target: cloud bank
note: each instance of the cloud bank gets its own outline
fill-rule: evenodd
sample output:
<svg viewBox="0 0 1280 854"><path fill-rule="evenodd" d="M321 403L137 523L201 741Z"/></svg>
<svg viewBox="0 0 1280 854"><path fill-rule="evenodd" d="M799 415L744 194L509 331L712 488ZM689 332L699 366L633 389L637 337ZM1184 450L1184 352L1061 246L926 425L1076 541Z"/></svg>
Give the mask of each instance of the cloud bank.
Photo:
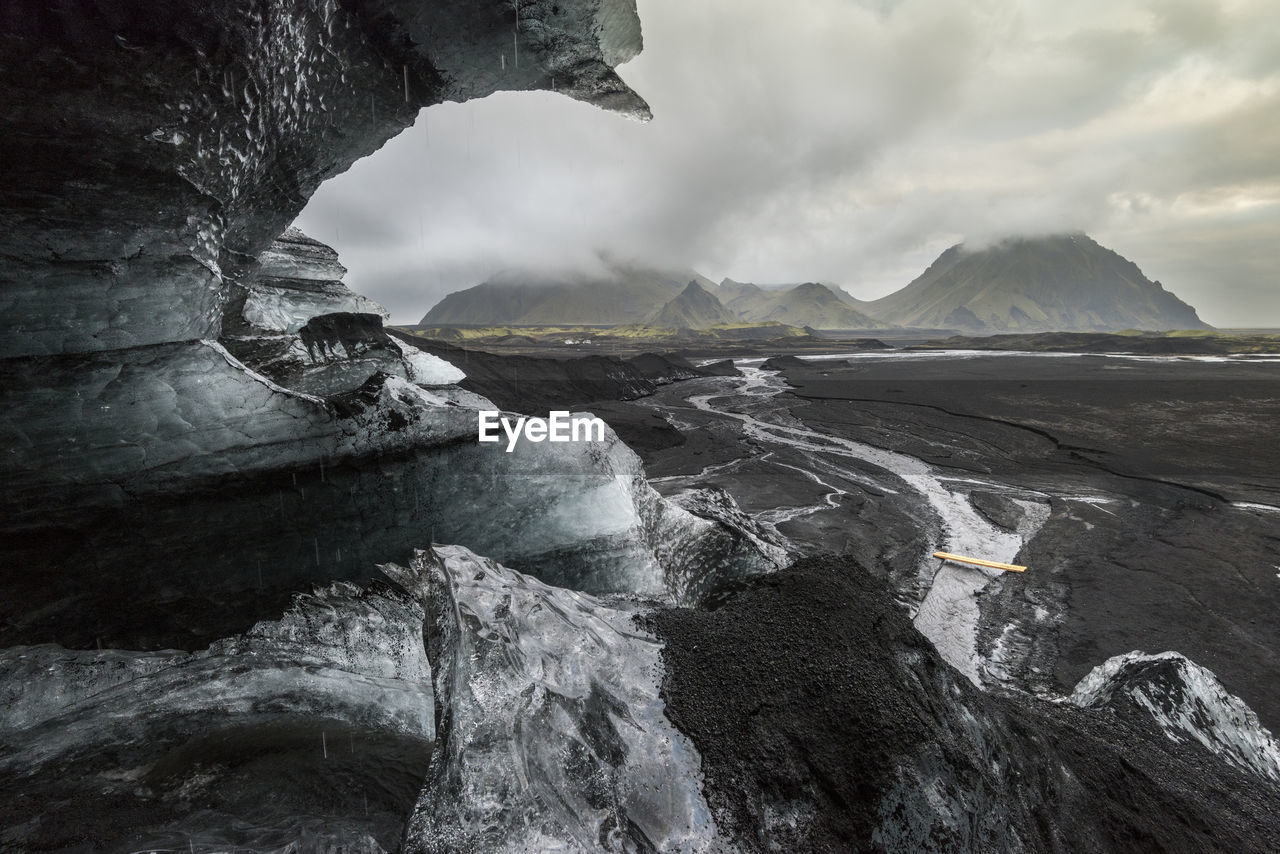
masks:
<svg viewBox="0 0 1280 854"><path fill-rule="evenodd" d="M784 7L762 0L639 0L646 50L619 72L654 108L652 123L634 123L549 93L514 93L424 110L416 126L320 189L300 219L301 228L340 250L352 286L387 305L397 322L414 322L440 297L505 268L590 268L607 256L752 281L830 280L863 299L902 287L953 242L983 243L1011 235L1083 230L1130 258L1219 326L1280 326L1280 120L1280 7L1271 0L1168 0L1055 3L1047 0L799 0Z"/></svg>

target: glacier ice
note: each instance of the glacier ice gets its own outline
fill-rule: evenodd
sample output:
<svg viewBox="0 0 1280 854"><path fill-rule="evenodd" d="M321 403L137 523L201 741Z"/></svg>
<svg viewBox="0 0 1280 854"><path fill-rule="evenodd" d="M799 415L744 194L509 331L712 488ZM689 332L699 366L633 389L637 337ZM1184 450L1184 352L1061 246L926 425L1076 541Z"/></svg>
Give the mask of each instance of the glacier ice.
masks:
<svg viewBox="0 0 1280 854"><path fill-rule="evenodd" d="M717 830L700 790L699 755L664 715L660 644L644 625L643 616L653 605L635 597L599 598L547 585L458 546L437 546L416 553L409 568L388 564L383 570L427 603L429 644L441 717L439 746L406 835L406 852L618 851L693 852L716 850Z"/></svg>
<svg viewBox="0 0 1280 854"><path fill-rule="evenodd" d="M246 296L243 311L244 319L253 326L270 332L296 333L313 318L325 314L338 312L372 314L388 317L386 310L369 299L346 289L305 290L255 283Z"/></svg>
<svg viewBox="0 0 1280 854"><path fill-rule="evenodd" d="M426 4L394 0L253 3L231 0L214 6L189 4L169 15L130 14L112 5L96 14L39 7L5 17L2 26L10 47L0 59L6 96L14 103L41 107L6 110L0 121L5 162L30 165L13 171L0 198L0 253L7 261L0 279L0 308L12 322L0 329L0 355L16 356L109 350L215 336L228 282L239 280L274 236L295 217L318 186L413 123L423 105L481 97L500 90L548 89L633 116L647 115L647 106L611 68L640 49L639 23L632 0L529 0L520 4L522 61L503 74L497 58L512 46L512 8L507 4ZM331 275L335 262L316 255L303 272Z"/></svg>
<svg viewBox="0 0 1280 854"><path fill-rule="evenodd" d="M708 591L724 582L777 569L790 557L779 539L736 509L727 495L705 503L722 507L719 516L701 516L661 497L648 482L640 458L607 428L603 443L518 443L510 454L494 444L465 443L450 448L450 478L437 480L432 495L422 497L435 521L436 541L457 543L555 585L595 594L628 592L665 598L677 604L697 604Z"/></svg>
<svg viewBox="0 0 1280 854"><path fill-rule="evenodd" d="M1234 766L1280 784L1280 745L1243 700L1227 691L1213 672L1173 651L1155 654L1133 651L1109 659L1082 678L1069 698L1071 703L1084 708L1103 709L1135 719L1147 717L1172 740L1179 742L1194 741Z"/></svg>
<svg viewBox="0 0 1280 854"><path fill-rule="evenodd" d="M12 489L32 488L31 499L39 503L37 491L57 483L127 482L139 487L170 479L245 472L354 453L378 442L388 451L412 434L414 443L431 444L474 434L474 415L454 406L426 406L436 399L417 396L397 386L378 398L377 415L366 409L345 419L318 397L286 389L246 367L219 343L207 341L135 349L122 354L90 354L69 359L65 370L55 375L31 361L17 364L0 396L9 416L4 430L25 452L2 462ZM398 408L411 429L382 431L387 407Z"/></svg>
<svg viewBox="0 0 1280 854"><path fill-rule="evenodd" d="M466 377L464 372L445 360L433 354L426 353L404 342L397 342L408 371L408 380L421 385L449 385L458 383Z"/></svg>
<svg viewBox="0 0 1280 854"><path fill-rule="evenodd" d="M6 743L0 770L11 772L38 767L59 756L98 749L105 740L150 757L211 725L240 724L252 719L301 716L328 719L408 735L428 744L435 736L429 665L422 642L423 611L418 602L388 588L369 590L341 581L310 594L298 594L292 609L278 620L260 622L244 634L221 640L202 651L190 654L174 651L69 650L53 645L12 647L0 652L0 741Z"/></svg>
<svg viewBox="0 0 1280 854"><path fill-rule="evenodd" d="M291 226L283 232L258 256L256 276L257 280L272 279L283 279L295 282L340 282L348 270L340 263L338 253L331 247L308 236L295 226Z"/></svg>
<svg viewBox="0 0 1280 854"><path fill-rule="evenodd" d="M232 296L224 312L222 341L245 364L287 388L323 397L357 389L379 371L425 385L446 385L460 382L466 375L446 361L390 336L382 327L389 314L378 304L350 290L340 279L345 272L332 249L291 226L261 255L258 270L231 289Z"/></svg>
<svg viewBox="0 0 1280 854"><path fill-rule="evenodd" d="M106 850L385 851L394 847L425 773L435 734L435 713L428 660L422 638L424 611L418 601L384 582L364 589L342 582L297 597L290 612L195 653L106 650L77 651L49 645L8 648L0 653L0 809L6 825L0 840L4 850L67 850L89 838Z"/></svg>
<svg viewBox="0 0 1280 854"><path fill-rule="evenodd" d="M32 578L56 571L70 594L29 585L0 605L11 643L43 642L54 636L67 645L95 645L95 636L116 635L123 646L200 645L274 613L255 568L266 565L268 594L338 578L362 579L374 563L406 558L414 545L434 541L458 543L555 584L596 593L635 591L692 604L721 581L775 569L787 560L780 542L740 512L704 518L660 497L647 481L640 459L609 430L603 443L521 443L512 454L476 441L478 397L453 386L424 386L378 371L356 389L323 398L290 390L251 369L216 342L197 342L70 358L55 377L40 362L21 360L0 396L9 419L0 423L0 434L23 453L4 456L0 469L9 487L3 502L5 525L24 532L19 560ZM172 588L192 604L204 596L218 604L218 619L188 621L156 636L149 627L176 612L153 591ZM103 598L119 598L119 580L139 591L109 610ZM63 551L35 547L40 537L58 537Z"/></svg>
<svg viewBox="0 0 1280 854"><path fill-rule="evenodd" d="M387 321L390 316L386 309L372 300L349 289L341 280L346 272L334 249L306 235L295 226L290 226L258 256L258 267L240 286L239 298L244 301L239 309L240 319L258 334L297 333L312 319L326 314L373 314ZM237 318L233 316L224 320L224 326L230 321L233 328L237 325Z"/></svg>

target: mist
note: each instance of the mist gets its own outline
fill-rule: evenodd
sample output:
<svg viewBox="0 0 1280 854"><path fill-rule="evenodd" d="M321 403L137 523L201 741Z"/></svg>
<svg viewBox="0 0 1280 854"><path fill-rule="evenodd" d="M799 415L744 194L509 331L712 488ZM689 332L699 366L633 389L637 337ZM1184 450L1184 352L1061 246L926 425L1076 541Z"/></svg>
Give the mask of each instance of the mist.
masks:
<svg viewBox="0 0 1280 854"><path fill-rule="evenodd" d="M442 104L423 111L414 127L321 188L298 221L303 230L339 249L351 286L388 306L395 322L415 322L441 297L505 269L598 271L603 257L749 282L830 281L867 300L903 287L953 242L982 244L1010 236L1081 230L1132 260L1219 326L1280 326L1280 76L1280 9L1267 0L1057 4L1008 0L869 2L805 0L780 8L762 0L707 0L679 3L640 0L646 49L618 71L654 108L651 123L636 123L550 93L503 93L465 104Z"/></svg>

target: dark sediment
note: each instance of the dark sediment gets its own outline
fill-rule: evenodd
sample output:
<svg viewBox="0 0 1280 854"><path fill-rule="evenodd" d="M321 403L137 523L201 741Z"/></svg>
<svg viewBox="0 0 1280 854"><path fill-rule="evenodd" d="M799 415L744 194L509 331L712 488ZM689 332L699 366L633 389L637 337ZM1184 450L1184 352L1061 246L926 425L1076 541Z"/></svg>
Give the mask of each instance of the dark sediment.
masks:
<svg viewBox="0 0 1280 854"><path fill-rule="evenodd" d="M713 375L694 366L681 356L646 353L624 359L616 356L591 355L574 358L552 358L488 353L484 351L466 349L389 330L394 335L420 349L448 361L468 375L459 386L488 398L504 410L536 415L594 401L632 400L652 394L658 387L677 381Z"/></svg>
<svg viewBox="0 0 1280 854"><path fill-rule="evenodd" d="M888 361L861 364L847 369L833 369L822 362L782 366L796 396L813 401L841 401L875 413L888 403L901 418L911 406L911 417L918 420L963 418L987 431L1005 428L1042 436L1064 452L1133 478L1169 481L1227 494L1240 500L1267 500L1267 493L1280 497L1280 487L1272 473L1280 470L1280 453L1268 427L1280 418L1280 381L1272 364L1180 362L1146 362L1095 356L1070 357L995 356L989 358Z"/></svg>
<svg viewBox="0 0 1280 854"><path fill-rule="evenodd" d="M708 612L677 610L658 613L652 620L665 645L667 714L701 751L710 802L722 829L744 840L744 850L841 851L888 850L1171 851L1269 851L1280 843L1280 795L1272 785L1244 776L1198 747L1176 744L1142 727L1108 716L1026 698L981 694L942 661L891 599L888 590L850 559L814 558L725 594L721 608Z"/></svg>
<svg viewBox="0 0 1280 854"><path fill-rule="evenodd" d="M687 442L684 433L673 425L663 414L652 409L633 406L625 402L595 400L581 406L596 416L602 418L631 449L642 455L659 450L678 447Z"/></svg>
<svg viewBox="0 0 1280 854"><path fill-rule="evenodd" d="M1003 334L977 337L957 336L917 343L912 349L954 349L1092 353L1122 353L1152 355L1226 355L1244 353L1280 353L1280 337L1270 334L1169 335L1158 333L1126 334L1078 332L1044 332L1029 334Z"/></svg>
<svg viewBox="0 0 1280 854"><path fill-rule="evenodd" d="M808 425L917 456L932 464L1065 497L1051 501L1051 517L1019 559L1036 570L983 598L983 641L988 647L1017 614L1025 620L1037 606L1052 613L1051 624L1039 626L1033 644L1055 648L1027 660L1025 678L1041 681L1031 665L1054 675L1050 690L1067 691L1091 668L1111 656L1135 649L1179 651L1211 670L1256 710L1268 728L1280 728L1279 631L1269 615L1280 605L1274 567L1280 564L1280 544L1271 515L1234 508L1219 498L1280 504L1280 455L1270 427L1280 415L1280 388L1273 365L1001 356L986 358L859 365L822 375L820 363L786 370L799 402L790 409ZM978 509L1001 523L989 500L978 498ZM1075 503L1071 495L1105 499L1103 504Z"/></svg>
<svg viewBox="0 0 1280 854"><path fill-rule="evenodd" d="M642 454L683 445L686 437L661 414L649 408L633 407L620 402L643 398L672 383L704 377L740 375L730 359L697 367L679 353L645 353L628 357L592 355L569 358L556 358L494 353L457 347L443 342L424 339L391 329L389 334L450 362L468 375L459 385L487 398L503 409L536 416L567 407L584 408L605 420L628 446Z"/></svg>
<svg viewBox="0 0 1280 854"><path fill-rule="evenodd" d="M794 367L804 367L807 363L802 359L794 355L786 354L772 357L763 362L760 367L764 370L776 371Z"/></svg>
<svg viewBox="0 0 1280 854"><path fill-rule="evenodd" d="M1006 530L1016 526L1023 512L1010 499L1039 503L1049 516L1015 561L1033 568L1022 576L999 579L979 597L978 651L983 657L1001 649L1002 683L1040 694L1068 693L1089 670L1115 654L1177 650L1215 673L1228 690L1245 700L1273 732L1280 730L1280 630L1272 616L1280 605L1280 544L1273 512L1231 506L1208 492L1275 505L1280 491L1274 472L1280 469L1272 425L1279 416L1275 365L1120 360L1110 358L988 356L972 358L859 361L845 369L818 360L783 372L795 389L773 399L771 421L795 420L811 429L918 457L954 479L947 488L969 492L976 511ZM697 381L621 407L656 408L683 427L684 444L644 451L646 468L664 490L701 480L726 488L749 513L805 506L814 510L777 525L802 551L835 551L855 556L874 574L891 580L906 605L918 604L921 560L938 544L936 515L907 485L868 466L863 478L842 477L814 454L744 436L739 423L719 414L693 411L684 396L731 390L731 384ZM830 488L788 466L813 472L844 491L825 504Z"/></svg>

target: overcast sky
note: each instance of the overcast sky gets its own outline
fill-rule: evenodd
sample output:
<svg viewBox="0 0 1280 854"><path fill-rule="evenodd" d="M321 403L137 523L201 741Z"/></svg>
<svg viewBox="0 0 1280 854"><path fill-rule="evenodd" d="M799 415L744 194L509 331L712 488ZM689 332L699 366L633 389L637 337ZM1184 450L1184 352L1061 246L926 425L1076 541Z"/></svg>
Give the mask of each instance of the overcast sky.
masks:
<svg viewBox="0 0 1280 854"><path fill-rule="evenodd" d="M414 127L321 188L298 221L303 230L339 249L350 286L388 306L395 322L414 322L445 293L478 283L499 268L590 266L604 253L661 267L764 283L828 280L867 300L904 286L954 242L983 243L1013 234L1082 230L1129 258L1219 326L1280 326L1280 3L1274 0L791 0L639 0L645 51L618 71L653 106L654 121L639 124L550 93L503 93L478 101L427 108Z"/></svg>

